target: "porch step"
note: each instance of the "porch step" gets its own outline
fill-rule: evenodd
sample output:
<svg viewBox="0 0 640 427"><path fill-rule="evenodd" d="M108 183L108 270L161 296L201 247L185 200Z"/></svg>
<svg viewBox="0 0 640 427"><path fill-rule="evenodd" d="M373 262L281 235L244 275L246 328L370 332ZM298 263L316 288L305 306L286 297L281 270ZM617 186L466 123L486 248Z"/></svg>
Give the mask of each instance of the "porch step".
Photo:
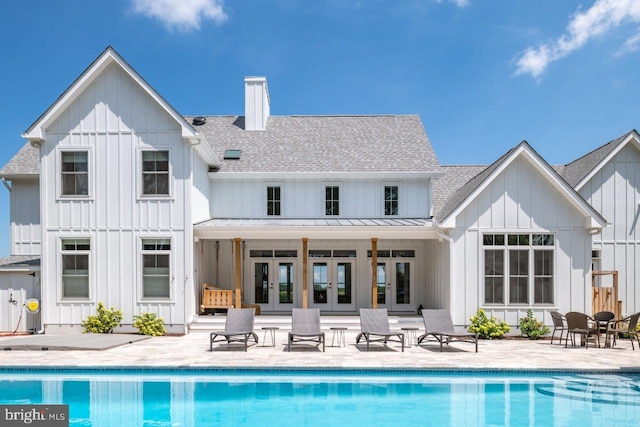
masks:
<svg viewBox="0 0 640 427"><path fill-rule="evenodd" d="M341 315L323 314L321 317L321 326L323 330L328 330L333 327L344 327L350 330L360 330L360 320L358 315ZM288 331L291 327L291 316L284 314L262 314L255 317L254 327L257 331L264 327L276 327ZM224 329L226 318L225 313L217 313L214 315L199 315L196 321L191 324L190 329L195 331L218 330ZM397 330L404 327L416 327L420 329L424 329L422 317L414 315L401 316L399 315L389 315L390 329Z"/></svg>

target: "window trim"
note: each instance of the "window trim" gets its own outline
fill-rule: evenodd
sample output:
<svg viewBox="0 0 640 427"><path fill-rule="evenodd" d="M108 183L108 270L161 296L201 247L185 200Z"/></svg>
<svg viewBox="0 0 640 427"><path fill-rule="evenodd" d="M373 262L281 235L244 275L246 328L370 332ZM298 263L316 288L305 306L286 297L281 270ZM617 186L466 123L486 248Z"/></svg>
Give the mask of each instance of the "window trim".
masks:
<svg viewBox="0 0 640 427"><path fill-rule="evenodd" d="M58 148L56 155L56 169L57 190L56 192L58 200L92 200L94 196L93 185L94 180L93 178L94 172L93 151L91 147L81 146L83 147L69 146ZM63 194L63 186L64 186L62 161L63 163L63 153L87 153L87 194Z"/></svg>
<svg viewBox="0 0 640 427"><path fill-rule="evenodd" d="M341 216L340 210L341 212L340 205L341 193L342 193L341 189L341 185L337 183L324 183L322 190L323 190L323 197L322 195L323 203L323 216L329 218L334 218ZM327 214L327 199L326 194L328 188L337 188L338 194L337 200L331 199L332 204L337 202L337 206L338 214Z"/></svg>
<svg viewBox="0 0 640 427"><path fill-rule="evenodd" d="M174 286L173 286L175 270L174 265L175 255L174 251L175 239L171 236L145 235L138 238L138 244L139 274L139 293L138 302L144 303L153 302L167 302L174 301ZM169 255L169 270L168 274L169 284L169 297L156 297L158 296L148 297L144 296L145 289L144 285L144 256L149 254L160 255ZM158 241L163 240L168 240L170 247L168 250L145 250L143 246L145 240L154 240Z"/></svg>
<svg viewBox="0 0 640 427"><path fill-rule="evenodd" d="M557 245L557 233L537 230L528 232L508 230L500 232L489 232L481 233L480 247L481 253L481 264L480 269L482 301L482 306L493 307L554 307L556 303L558 290L556 285L557 271L556 267ZM485 272L486 264L485 254L487 250L504 250L503 271L503 303L486 302L486 296ZM511 302L511 279L517 276L512 276L510 271L511 253L513 251L526 250L528 254L527 289L527 302ZM541 276L536 276L535 256L538 251L547 251L552 252L551 261L552 265L551 284L552 288L551 295L551 302L535 303L536 278ZM509 235L514 236L528 235L528 244L524 245L516 244L509 240ZM533 237L538 235L546 235L551 236L551 243L541 243ZM495 243L495 236L503 236L500 243ZM491 242L485 243L485 236L492 236ZM518 236L515 240L521 240Z"/></svg>
<svg viewBox="0 0 640 427"><path fill-rule="evenodd" d="M135 172L138 182L137 186L138 198L140 200L159 200L174 199L174 179L172 163L173 153L171 147L166 147L160 146L158 147L139 147L137 155ZM144 194L144 181L143 156L145 152L168 152L168 194Z"/></svg>
<svg viewBox="0 0 640 427"><path fill-rule="evenodd" d="M94 265L92 253L92 248L94 248L93 237L84 235L80 236L73 236L65 235L58 237L58 245L59 251L58 262L60 283L59 286L59 292L57 300L60 303L75 303L79 301L83 302L92 301L93 299L93 277ZM64 255L87 255L88 259L87 262L88 266L87 279L87 297L64 297L64 282L63 278L64 274ZM63 245L65 241L83 241L85 240L89 242L89 250L65 250Z"/></svg>

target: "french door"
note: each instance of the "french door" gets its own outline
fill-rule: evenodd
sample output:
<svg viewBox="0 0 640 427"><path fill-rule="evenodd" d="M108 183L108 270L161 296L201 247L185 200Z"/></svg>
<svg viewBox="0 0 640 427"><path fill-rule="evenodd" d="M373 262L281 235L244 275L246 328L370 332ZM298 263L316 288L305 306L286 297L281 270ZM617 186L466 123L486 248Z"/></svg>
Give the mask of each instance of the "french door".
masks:
<svg viewBox="0 0 640 427"><path fill-rule="evenodd" d="M312 286L312 290L309 294L309 306L313 308L318 308L324 311L355 311L356 307L355 302L355 264L353 260L349 259L344 260L334 259L325 259L321 260L314 260L311 264L310 273L310 282Z"/></svg>
<svg viewBox="0 0 640 427"><path fill-rule="evenodd" d="M252 260L251 265L253 276L252 286L254 303L260 305L262 311L291 311L293 306L296 289L295 280L295 269L294 260Z"/></svg>
<svg viewBox="0 0 640 427"><path fill-rule="evenodd" d="M386 308L391 311L414 311L413 296L413 260L394 260L388 260L378 261L377 266L377 302L379 308Z"/></svg>

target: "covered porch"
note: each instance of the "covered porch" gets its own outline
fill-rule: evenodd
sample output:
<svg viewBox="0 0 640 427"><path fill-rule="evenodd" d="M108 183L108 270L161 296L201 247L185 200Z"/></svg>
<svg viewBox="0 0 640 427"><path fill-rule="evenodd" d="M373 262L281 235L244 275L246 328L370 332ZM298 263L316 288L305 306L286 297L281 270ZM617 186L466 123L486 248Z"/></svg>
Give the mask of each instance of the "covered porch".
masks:
<svg viewBox="0 0 640 427"><path fill-rule="evenodd" d="M206 285L233 292L233 305L238 306L257 306L262 313L289 313L293 307L319 308L323 314L356 314L359 308L386 308L392 313L415 313L420 305L426 306L432 297L437 276L447 270L446 266L433 267L431 260L443 260L448 264L448 242L443 243L430 219L311 219L289 220L214 219L194 225L194 263L196 267L196 286Z"/></svg>

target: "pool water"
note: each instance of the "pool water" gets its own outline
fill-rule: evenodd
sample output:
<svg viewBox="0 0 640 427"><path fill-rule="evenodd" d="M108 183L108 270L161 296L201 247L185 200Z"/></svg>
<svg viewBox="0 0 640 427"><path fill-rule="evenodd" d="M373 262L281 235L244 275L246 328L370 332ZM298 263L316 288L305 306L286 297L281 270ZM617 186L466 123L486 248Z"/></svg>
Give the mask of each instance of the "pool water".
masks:
<svg viewBox="0 0 640 427"><path fill-rule="evenodd" d="M282 371L114 370L36 370L27 371L0 371L0 404L69 404L70 425L77 426L402 426L640 426L640 374L546 373L480 373L400 371Z"/></svg>

